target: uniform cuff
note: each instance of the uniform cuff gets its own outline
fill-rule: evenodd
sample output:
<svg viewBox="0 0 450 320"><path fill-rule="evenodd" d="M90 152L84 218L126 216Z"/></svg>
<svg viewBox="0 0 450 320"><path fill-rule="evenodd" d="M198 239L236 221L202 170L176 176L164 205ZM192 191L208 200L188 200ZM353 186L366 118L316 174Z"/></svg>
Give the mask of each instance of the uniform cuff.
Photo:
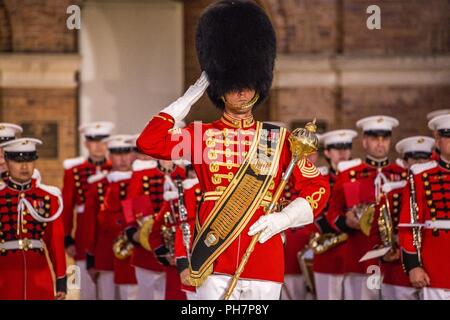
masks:
<svg viewBox="0 0 450 320"><path fill-rule="evenodd" d="M178 273L180 273L186 269L189 268L189 263L187 258L185 257L181 257L176 259L176 265Z"/></svg>
<svg viewBox="0 0 450 320"><path fill-rule="evenodd" d="M125 230L125 232L126 236L129 242L133 243L133 245L140 246L140 243L135 241L133 237L135 233L136 233L138 229L135 227L130 227Z"/></svg>
<svg viewBox="0 0 450 320"><path fill-rule="evenodd" d="M170 265L169 264L169 262L166 256L169 252L169 251L166 247L162 246L160 246L154 251L157 258L159 262L166 266Z"/></svg>
<svg viewBox="0 0 450 320"><path fill-rule="evenodd" d="M67 293L67 279L65 275L64 277L60 278L59 277L56 281L56 292L62 292Z"/></svg>
<svg viewBox="0 0 450 320"><path fill-rule="evenodd" d="M70 235L66 235L64 239L64 243L65 247L66 248L70 246L75 244L75 241Z"/></svg>
<svg viewBox="0 0 450 320"><path fill-rule="evenodd" d="M92 255L88 253L86 255L86 269L88 270L94 268L95 268L95 259L94 255Z"/></svg>
<svg viewBox="0 0 450 320"><path fill-rule="evenodd" d="M402 261L403 267L407 274L413 269L417 267L422 267L422 266L419 260L419 255L416 253L410 252L406 252L403 248L402 250Z"/></svg>
<svg viewBox="0 0 450 320"><path fill-rule="evenodd" d="M342 232L349 233L354 233L355 231L355 230L347 226L346 221L345 223L346 218L344 216L340 216L336 219L335 223L336 227Z"/></svg>
<svg viewBox="0 0 450 320"><path fill-rule="evenodd" d="M322 234L329 233L335 233L336 231L329 223L325 216L326 215L321 215L316 219L315 223L318 228Z"/></svg>

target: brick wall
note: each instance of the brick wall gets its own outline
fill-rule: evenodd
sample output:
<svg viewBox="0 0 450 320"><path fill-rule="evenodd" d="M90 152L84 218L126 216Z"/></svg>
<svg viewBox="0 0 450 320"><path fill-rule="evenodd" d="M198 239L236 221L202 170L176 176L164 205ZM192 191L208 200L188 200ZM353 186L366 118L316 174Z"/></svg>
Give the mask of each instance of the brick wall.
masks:
<svg viewBox="0 0 450 320"><path fill-rule="evenodd" d="M6 88L1 91L0 120L20 124L33 124L34 132L43 140L44 146L38 148L44 148L57 151L56 159L53 154L46 158L44 152L41 152L41 156L38 162L38 167L43 177L43 182L47 184L61 186L62 162L64 159L75 156L76 144L76 137L77 105L76 100L77 95L75 89L21 89L17 88L11 89ZM56 142L56 146L50 146L47 144L55 142L50 134L39 131L45 129L55 124L57 137Z"/></svg>
<svg viewBox="0 0 450 320"><path fill-rule="evenodd" d="M67 7L72 4L80 4L82 0L3 0L2 2L7 11L11 27L13 31L11 35L11 49L15 52L77 52L77 43L75 33L66 28L66 20L68 16L66 12Z"/></svg>
<svg viewBox="0 0 450 320"><path fill-rule="evenodd" d="M67 7L72 4L80 4L82 0L0 0L0 54L7 54L9 63L8 68L19 68L23 78L17 77L12 85L7 83L9 79L3 79L3 87L0 87L0 121L24 124L34 132L43 134L44 143L51 139L41 130L57 130L56 145L54 150L58 153L42 157L38 162L38 168L41 172L44 183L62 186L62 159L76 156L77 150L78 92L76 87L72 88L63 88L58 81L61 70L56 70L55 80L47 74L52 67L51 57L49 62L34 65L35 55L44 56L51 53L58 60L64 59L65 54L77 52L77 32L66 29ZM49 84L44 85L35 80L36 74L46 75L46 81L51 80ZM29 64L31 68L24 62L23 53L29 54ZM0 62L0 74L4 71ZM16 65L14 61L16 54L18 58Z"/></svg>

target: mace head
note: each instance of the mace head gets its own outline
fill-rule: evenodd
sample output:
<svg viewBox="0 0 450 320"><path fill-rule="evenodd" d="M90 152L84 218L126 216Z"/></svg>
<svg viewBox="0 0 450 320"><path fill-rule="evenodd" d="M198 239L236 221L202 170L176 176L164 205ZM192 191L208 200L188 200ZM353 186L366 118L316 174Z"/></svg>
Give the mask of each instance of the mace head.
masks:
<svg viewBox="0 0 450 320"><path fill-rule="evenodd" d="M317 151L319 143L319 140L316 134L317 128L316 123L316 118L313 121L306 124L304 128L298 128L293 131L289 139L292 153L295 158L300 159L309 155Z"/></svg>

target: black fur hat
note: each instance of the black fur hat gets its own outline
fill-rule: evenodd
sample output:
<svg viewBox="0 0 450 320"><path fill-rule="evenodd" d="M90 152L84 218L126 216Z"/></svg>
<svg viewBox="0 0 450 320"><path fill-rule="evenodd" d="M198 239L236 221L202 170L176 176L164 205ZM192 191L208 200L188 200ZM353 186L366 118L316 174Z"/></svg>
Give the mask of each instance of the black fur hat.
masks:
<svg viewBox="0 0 450 320"><path fill-rule="evenodd" d="M225 93L234 90L249 88L253 89L261 96L255 106L262 103L268 95L272 83L274 63L276 54L276 41L275 32L271 23L264 10L251 0L221 0L209 6L200 18L196 35L196 45L199 62L202 70L206 71L210 84L207 92L213 103L220 109L224 109L224 104L221 98Z"/></svg>

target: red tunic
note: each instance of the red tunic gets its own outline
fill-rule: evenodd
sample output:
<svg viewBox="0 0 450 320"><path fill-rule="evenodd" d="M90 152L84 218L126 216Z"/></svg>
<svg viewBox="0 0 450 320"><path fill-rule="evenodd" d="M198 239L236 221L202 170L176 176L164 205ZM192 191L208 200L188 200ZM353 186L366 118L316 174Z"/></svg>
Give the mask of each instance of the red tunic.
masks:
<svg viewBox="0 0 450 320"><path fill-rule="evenodd" d="M105 196L109 186L109 182L107 178L106 174L98 174L94 176L91 176L89 185L86 193L85 212L84 212L86 224L86 238L87 254L95 257L95 262L94 267L99 270L108 271L113 271L113 256L111 248L111 242L114 241L113 236L109 230L109 229L102 227L99 220L99 212L104 209Z"/></svg>
<svg viewBox="0 0 450 320"><path fill-rule="evenodd" d="M345 247L341 244L335 247L330 249L322 254L315 254L313 268L314 272L339 275L344 273ZM317 217L314 224L316 230L313 232L326 233L337 233L336 229L331 226L327 218L328 206L322 214ZM331 190L335 184L337 177L337 173L333 170L329 168L326 168L327 170L322 169L322 173L329 181Z"/></svg>
<svg viewBox="0 0 450 320"><path fill-rule="evenodd" d="M160 211L161 206L163 202L164 174L159 168L150 164L156 161L150 160L151 161L140 162L142 163L139 167L135 166L131 179L128 191L128 198L135 198L143 195L147 195L150 197L153 207L153 213L144 213L144 217L149 214L154 214ZM135 246L131 260L132 265L142 268L158 272L164 271L163 267L156 259L153 253L143 248L139 245L135 245ZM170 178L174 179L178 176L183 179L185 176L185 171L180 167L176 167L170 174ZM128 227L132 226L137 227L137 223L129 224Z"/></svg>
<svg viewBox="0 0 450 320"><path fill-rule="evenodd" d="M84 215L86 195L88 184L87 180L90 176L100 172L106 172L110 170L111 166L110 162L106 161L99 163L94 163L88 159L80 158L66 160L64 164L65 169L62 193L63 197L64 207L63 216L65 235L69 236L73 234L74 220L76 221L75 239L76 253L75 260L84 260L87 246L87 241L86 237L87 233L85 230L86 226Z"/></svg>
<svg viewBox="0 0 450 320"><path fill-rule="evenodd" d="M57 211L59 207L58 201L54 191L42 186L36 186L35 180L23 187L19 186L9 179L7 185L3 184L0 188L0 243L5 245L9 241L26 240L24 239L43 241L49 256L49 261L47 259L44 248L7 250L1 248L0 257L0 300L9 299L54 299L55 286L52 278L51 269L55 272L56 278L65 281L66 264L64 246L64 231L61 217L52 222L44 223L34 220L28 210L24 211L22 221L18 221L19 217L17 207L20 198L23 197L29 201L39 214L47 218L53 216Z"/></svg>
<svg viewBox="0 0 450 320"><path fill-rule="evenodd" d="M112 249L114 241L124 230L126 226L122 206L122 201L127 197L127 192L132 172L112 172L108 174L108 179L110 184L106 193L104 207L99 214L99 227L108 233L108 238L112 240L108 247L113 257L114 282L117 284L137 284L134 267L131 264L131 256L125 259L121 260L114 256Z"/></svg>
<svg viewBox="0 0 450 320"><path fill-rule="evenodd" d="M441 160L438 162L433 161L424 164L414 165L411 169L414 173L414 179L416 198L416 202L418 207L419 223L423 223L430 220L448 220L450 211L450 164ZM450 289L450 278L447 273L450 268L450 230L438 229L422 229L422 243L421 254L423 267L429 276L431 283L430 287L439 288ZM413 261L417 259L417 252L413 244L412 228L400 227L399 230L400 244L403 251L402 259L407 271L419 265ZM408 184L404 189L400 219L400 223L411 223L410 214L410 188Z"/></svg>
<svg viewBox="0 0 450 320"><path fill-rule="evenodd" d="M348 227L345 223L345 214L350 209L349 204L352 201L357 201L351 205L360 203L357 199L375 201L375 189L374 184L376 176L380 171L390 181L397 181L406 176L405 170L396 164L390 164L386 161L378 164L369 159L364 162L356 159L348 162L354 165L340 173L337 178L330 201L327 219L333 227L342 232L347 232L349 236L348 240L341 245L345 253L344 269L344 273L352 273L367 274L367 268L374 263L371 261L359 262L360 258L368 251L373 249L378 243L377 237L372 235L367 236L359 230L354 230ZM379 209L378 206L375 209L376 213ZM353 200L348 199L354 196Z"/></svg>
<svg viewBox="0 0 450 320"><path fill-rule="evenodd" d="M199 179L202 191L205 192L205 199L200 206L197 222L199 226L204 224L215 204L218 195L220 196L232 180L249 149L254 139L257 124L253 119L235 120L225 114L221 119L208 124L194 122L184 129L171 130L174 124L173 118L167 114L161 113L152 119L142 133L137 142L140 150L156 158L167 159L174 159L183 158L191 162ZM276 281L282 283L284 272L284 250L280 233L263 244L257 244L242 274L242 279L255 279ZM294 169L292 175L295 187L301 197L310 199L315 214L319 213L326 204L329 194L329 183L308 160L302 160ZM241 233L216 260L213 266L215 273L233 275L246 249L250 245L251 238L248 234L249 227L259 219L264 213L264 203L261 203ZM287 167L291 159L291 153L287 134L281 152L278 170L268 191L265 198L269 201L280 181L282 173Z"/></svg>

